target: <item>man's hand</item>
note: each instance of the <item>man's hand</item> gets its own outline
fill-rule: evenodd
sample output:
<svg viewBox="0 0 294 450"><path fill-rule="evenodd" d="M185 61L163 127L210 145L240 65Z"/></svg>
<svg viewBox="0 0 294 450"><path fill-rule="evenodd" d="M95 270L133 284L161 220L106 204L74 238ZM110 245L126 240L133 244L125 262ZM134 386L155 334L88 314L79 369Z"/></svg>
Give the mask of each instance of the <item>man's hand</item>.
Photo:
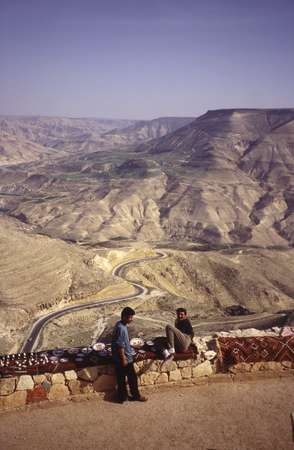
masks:
<svg viewBox="0 0 294 450"><path fill-rule="evenodd" d="M128 361L124 351L124 348L119 348L118 351L120 359L120 363L122 367L126 367L128 365Z"/></svg>

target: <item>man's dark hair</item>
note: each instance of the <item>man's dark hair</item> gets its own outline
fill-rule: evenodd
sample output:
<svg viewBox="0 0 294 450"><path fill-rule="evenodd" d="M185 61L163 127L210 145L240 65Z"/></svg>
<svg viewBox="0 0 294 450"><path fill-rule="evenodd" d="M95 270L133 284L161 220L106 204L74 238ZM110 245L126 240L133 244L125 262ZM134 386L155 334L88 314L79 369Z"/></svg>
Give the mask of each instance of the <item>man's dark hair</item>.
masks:
<svg viewBox="0 0 294 450"><path fill-rule="evenodd" d="M181 307L179 308L177 308L176 311L178 313L182 313L187 314L187 310L185 308Z"/></svg>
<svg viewBox="0 0 294 450"><path fill-rule="evenodd" d="M133 316L135 315L135 311L130 307L125 307L121 312L121 318L126 317Z"/></svg>

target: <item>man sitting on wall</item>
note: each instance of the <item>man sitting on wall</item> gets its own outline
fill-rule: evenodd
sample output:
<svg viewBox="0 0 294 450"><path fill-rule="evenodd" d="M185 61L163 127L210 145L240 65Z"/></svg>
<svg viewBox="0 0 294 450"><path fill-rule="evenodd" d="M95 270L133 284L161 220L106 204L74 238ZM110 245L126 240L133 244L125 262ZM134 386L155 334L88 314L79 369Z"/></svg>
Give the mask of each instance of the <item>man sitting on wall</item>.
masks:
<svg viewBox="0 0 294 450"><path fill-rule="evenodd" d="M169 348L164 351L163 354L165 359L172 357L175 352L183 352L187 350L192 342L194 335L193 329L190 321L188 318L187 312L185 308L179 308L176 310L177 318L175 321L175 326L169 325L166 326L166 334Z"/></svg>
<svg viewBox="0 0 294 450"><path fill-rule="evenodd" d="M139 394L137 375L134 368L133 359L133 354L131 346L130 347L127 325L131 323L136 312L131 307L125 307L121 313L121 320L117 322L114 328L112 338L112 352L115 368L117 383L118 402L122 403L127 400L132 400L144 402L147 398ZM132 396L128 398L126 382L126 377L127 377L131 395Z"/></svg>

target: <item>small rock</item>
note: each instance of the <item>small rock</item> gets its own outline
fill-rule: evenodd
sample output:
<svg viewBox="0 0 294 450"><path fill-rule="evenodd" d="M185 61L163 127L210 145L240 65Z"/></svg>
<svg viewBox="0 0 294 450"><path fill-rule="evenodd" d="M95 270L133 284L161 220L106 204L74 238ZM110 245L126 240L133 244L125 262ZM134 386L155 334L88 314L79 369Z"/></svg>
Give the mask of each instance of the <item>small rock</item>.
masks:
<svg viewBox="0 0 294 450"><path fill-rule="evenodd" d="M15 390L17 378L4 378L4 379L0 379L0 396L8 395L12 394Z"/></svg>
<svg viewBox="0 0 294 450"><path fill-rule="evenodd" d="M31 376L29 375L21 375L17 384L16 390L19 391L33 389L34 387L34 382Z"/></svg>
<svg viewBox="0 0 294 450"><path fill-rule="evenodd" d="M214 351L212 350L208 350L210 351L206 351L204 354L205 359L211 361L209 360L213 360L217 355L218 354Z"/></svg>

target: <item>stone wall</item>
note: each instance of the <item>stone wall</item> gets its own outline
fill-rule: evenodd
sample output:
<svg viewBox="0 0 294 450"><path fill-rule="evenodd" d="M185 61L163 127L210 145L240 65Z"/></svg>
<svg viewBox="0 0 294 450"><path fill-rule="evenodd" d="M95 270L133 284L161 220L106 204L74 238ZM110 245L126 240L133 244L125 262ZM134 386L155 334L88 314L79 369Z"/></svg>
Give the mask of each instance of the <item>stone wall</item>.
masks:
<svg viewBox="0 0 294 450"><path fill-rule="evenodd" d="M70 399L77 396L114 391L116 383L113 365L100 365L102 366L89 367L78 370L71 370L60 373L47 373L40 375L22 375L14 377L0 379L0 410L7 410L22 407L28 404L49 401L56 401ZM170 383L212 375L215 369L213 365L207 361L197 364L197 360L173 361L166 364L159 360L146 360L135 363L135 366L140 386L158 385Z"/></svg>
<svg viewBox="0 0 294 450"><path fill-rule="evenodd" d="M71 370L60 373L47 373L40 375L25 375L9 378L0 378L0 410L6 410L19 408L32 403L59 401L84 397L91 395L98 395L115 390L115 383L114 367L110 365L100 365L102 366L89 367L78 370ZM146 360L135 363L135 367L138 375L139 385L143 387L179 384L196 384L208 378L216 382L219 378L229 381L232 377L266 371L275 374L287 371L290 376L294 374L294 364L286 361L281 363L274 362L262 363L238 364L230 368L227 374L216 374L216 366L214 362L192 359L188 360L172 361L165 363L159 360Z"/></svg>

